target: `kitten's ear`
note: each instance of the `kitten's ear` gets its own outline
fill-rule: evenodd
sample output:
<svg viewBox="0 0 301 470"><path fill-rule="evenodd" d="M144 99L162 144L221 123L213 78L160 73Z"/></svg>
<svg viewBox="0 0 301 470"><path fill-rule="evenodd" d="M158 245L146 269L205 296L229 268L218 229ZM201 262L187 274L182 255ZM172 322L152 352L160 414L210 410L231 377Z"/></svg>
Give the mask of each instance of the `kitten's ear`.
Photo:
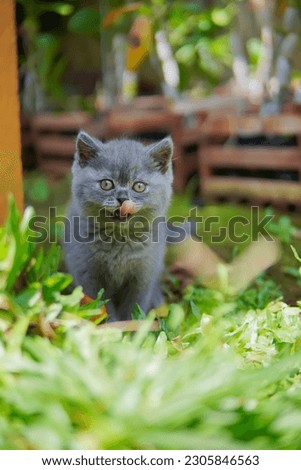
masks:
<svg viewBox="0 0 301 470"><path fill-rule="evenodd" d="M149 147L149 154L154 163L156 169L158 169L162 174L166 173L169 167L173 153L173 142L170 136L157 143L153 144Z"/></svg>
<svg viewBox="0 0 301 470"><path fill-rule="evenodd" d="M99 150L99 146L100 142L98 142L92 137L84 131L80 131L77 137L76 144L76 151L79 165L82 167L86 166L92 158L96 157L97 150Z"/></svg>

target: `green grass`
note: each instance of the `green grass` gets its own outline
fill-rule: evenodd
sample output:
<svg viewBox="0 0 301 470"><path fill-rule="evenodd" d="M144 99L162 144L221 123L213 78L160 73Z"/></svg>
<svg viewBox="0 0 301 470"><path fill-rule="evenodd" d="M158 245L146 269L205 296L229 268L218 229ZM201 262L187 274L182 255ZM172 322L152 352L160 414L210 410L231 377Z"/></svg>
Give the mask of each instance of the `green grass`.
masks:
<svg viewBox="0 0 301 470"><path fill-rule="evenodd" d="M56 247L45 253L27 241L29 217L33 214L29 208L21 221L12 203L8 222L0 231L0 448L5 449L300 449L301 418L300 414L301 398L301 328L299 307L287 305L278 297L282 295L273 281L260 277L253 286L235 296L197 286L186 286L179 302L170 304L167 318L160 319L160 332L149 332L153 312L138 333L123 333L113 326L105 330L96 326L104 319L102 295L90 306L79 306L83 291L79 287L67 296L63 291L72 279L67 275L56 271L60 256Z"/></svg>

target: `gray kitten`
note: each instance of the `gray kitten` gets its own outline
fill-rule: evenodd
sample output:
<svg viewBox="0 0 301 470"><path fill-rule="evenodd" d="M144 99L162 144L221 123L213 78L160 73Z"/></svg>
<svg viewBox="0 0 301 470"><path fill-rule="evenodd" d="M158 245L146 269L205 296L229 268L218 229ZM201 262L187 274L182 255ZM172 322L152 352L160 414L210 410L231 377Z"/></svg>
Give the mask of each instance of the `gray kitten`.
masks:
<svg viewBox="0 0 301 470"><path fill-rule="evenodd" d="M135 303L139 304L145 313L164 302L159 283L164 264L166 237L166 228L165 219L172 192L172 163L173 143L169 137L157 143L146 146L137 141L124 139L103 143L81 131L77 137L75 157L72 169L73 176L72 197L68 212L70 224L65 233L64 249L66 266L73 277L75 285L82 285L85 293L94 299L101 288L105 288L105 297L111 299L107 306L111 321L130 319ZM138 213L125 217L120 217L119 208L126 199L135 202Z"/></svg>

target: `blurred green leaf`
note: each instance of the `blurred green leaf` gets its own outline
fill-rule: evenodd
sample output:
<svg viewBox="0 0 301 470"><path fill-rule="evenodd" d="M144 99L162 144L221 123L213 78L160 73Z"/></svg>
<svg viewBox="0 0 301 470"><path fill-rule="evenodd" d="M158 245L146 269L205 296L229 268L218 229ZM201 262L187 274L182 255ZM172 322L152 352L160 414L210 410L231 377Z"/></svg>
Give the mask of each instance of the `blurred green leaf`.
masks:
<svg viewBox="0 0 301 470"><path fill-rule="evenodd" d="M71 284L72 278L70 275L62 273L55 273L48 277L49 278L44 279L42 288L43 292L43 296L46 302L52 302L56 300L57 293L62 291Z"/></svg>
<svg viewBox="0 0 301 470"><path fill-rule="evenodd" d="M68 26L69 31L73 33L84 34L90 35L91 34L100 34L100 27L102 18L99 11L93 8L87 8L83 8L75 12L73 16L69 19Z"/></svg>
<svg viewBox="0 0 301 470"><path fill-rule="evenodd" d="M223 27L227 26L230 22L231 21L231 17L227 10L223 8L214 8L211 13L212 22L218 26Z"/></svg>
<svg viewBox="0 0 301 470"><path fill-rule="evenodd" d="M277 218L273 217L273 218L269 223L268 229L270 234L276 236L282 243L286 244L290 244L297 232L297 228L293 225L290 217L285 215L284 215ZM265 212L266 215L273 215L273 211L268 208Z"/></svg>
<svg viewBox="0 0 301 470"><path fill-rule="evenodd" d="M195 49L193 45L189 44L183 46L176 52L175 56L176 58L180 63L187 64L191 63L194 59L195 55Z"/></svg>
<svg viewBox="0 0 301 470"><path fill-rule="evenodd" d="M246 43L246 47L249 55L250 61L252 65L257 65L260 57L262 53L262 44L259 38L250 38Z"/></svg>
<svg viewBox="0 0 301 470"><path fill-rule="evenodd" d="M40 5L39 7L41 12L46 12L51 11L56 13L62 16L68 16L73 13L75 6L69 3L63 2L49 2L45 5L41 4Z"/></svg>
<svg viewBox="0 0 301 470"><path fill-rule="evenodd" d="M42 202L46 201L49 197L49 189L48 184L46 179L41 177L35 179L28 189L28 195L30 199L34 202Z"/></svg>

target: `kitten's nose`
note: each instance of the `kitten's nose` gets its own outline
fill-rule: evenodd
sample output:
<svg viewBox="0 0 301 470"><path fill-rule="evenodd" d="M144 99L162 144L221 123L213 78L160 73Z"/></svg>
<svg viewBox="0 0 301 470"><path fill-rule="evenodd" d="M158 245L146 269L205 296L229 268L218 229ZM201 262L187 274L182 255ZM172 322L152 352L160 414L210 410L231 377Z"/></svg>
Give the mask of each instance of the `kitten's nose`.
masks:
<svg viewBox="0 0 301 470"><path fill-rule="evenodd" d="M123 203L124 202L126 201L130 198L125 197L119 197L121 198L117 198L118 203L119 201L120 207Z"/></svg>

